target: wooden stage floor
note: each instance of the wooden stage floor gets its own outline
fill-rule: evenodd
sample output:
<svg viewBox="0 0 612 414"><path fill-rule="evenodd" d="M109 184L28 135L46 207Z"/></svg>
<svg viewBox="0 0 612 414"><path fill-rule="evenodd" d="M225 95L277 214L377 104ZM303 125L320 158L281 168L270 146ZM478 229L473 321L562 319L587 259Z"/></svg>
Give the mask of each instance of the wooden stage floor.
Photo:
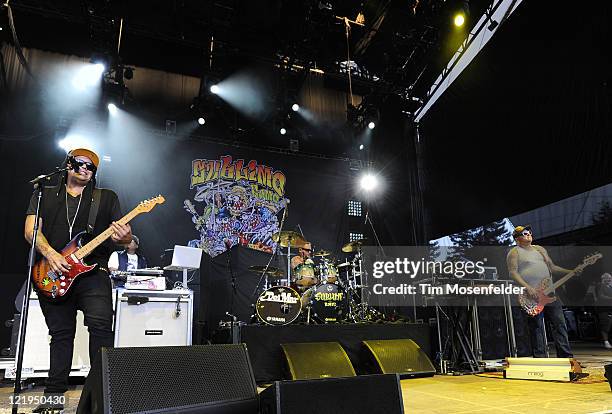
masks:
<svg viewBox="0 0 612 414"><path fill-rule="evenodd" d="M612 393L607 382L589 383L559 383L535 381L512 380L476 375L452 376L437 375L433 377L402 380L402 388L405 413L431 414L498 413L514 414L519 413L560 414L612 413ZM78 385L67 394L68 403L65 412L69 414L75 413L82 386ZM9 396L13 388L5 383L0 389L1 402L0 413L10 413ZM38 395L42 393L42 387L36 387L25 392L26 395ZM30 413L33 407L25 407L19 412Z"/></svg>

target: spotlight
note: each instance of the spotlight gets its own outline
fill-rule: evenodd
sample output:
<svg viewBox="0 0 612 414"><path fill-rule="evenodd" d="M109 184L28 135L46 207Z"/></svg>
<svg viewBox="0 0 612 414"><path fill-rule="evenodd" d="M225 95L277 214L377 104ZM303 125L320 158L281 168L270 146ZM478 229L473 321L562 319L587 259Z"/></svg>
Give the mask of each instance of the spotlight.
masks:
<svg viewBox="0 0 612 414"><path fill-rule="evenodd" d="M281 135L285 135L287 132L287 130L283 127L281 128L280 129L280 133Z"/></svg>
<svg viewBox="0 0 612 414"><path fill-rule="evenodd" d="M132 68L126 67L124 71L124 78L128 80L131 80L133 77L134 73Z"/></svg>
<svg viewBox="0 0 612 414"><path fill-rule="evenodd" d="M102 75L105 70L105 66L101 63L94 64L88 64L80 69L77 73L73 79L73 86L79 90L84 90L87 88L92 87L96 85L100 82Z"/></svg>
<svg viewBox="0 0 612 414"><path fill-rule="evenodd" d="M363 150L364 149L364 145L362 144L359 145L359 150Z"/></svg>
<svg viewBox="0 0 612 414"><path fill-rule="evenodd" d="M373 130L376 126L375 122L371 121L368 124L368 128L371 130Z"/></svg>
<svg viewBox="0 0 612 414"><path fill-rule="evenodd" d="M360 180L360 185L362 189L366 191L370 191L376 188L378 184L378 179L373 175L369 173L363 175Z"/></svg>
<svg viewBox="0 0 612 414"><path fill-rule="evenodd" d="M205 118L201 117L199 117L197 121L199 125L204 125L206 121Z"/></svg>
<svg viewBox="0 0 612 414"><path fill-rule="evenodd" d="M108 110L112 116L118 113L118 108L114 103L109 103L107 106Z"/></svg>
<svg viewBox="0 0 612 414"><path fill-rule="evenodd" d="M66 136L58 142L58 146L63 149L66 153L75 148L84 147L90 148L92 144L89 139L81 135L72 133Z"/></svg>
<svg viewBox="0 0 612 414"><path fill-rule="evenodd" d="M291 108L294 112L297 112L300 108L300 106L296 103L294 103Z"/></svg>
<svg viewBox="0 0 612 414"><path fill-rule="evenodd" d="M453 21L454 21L454 25L457 27L461 27L464 25L465 21L465 17L463 13L459 13L457 14L456 14Z"/></svg>
<svg viewBox="0 0 612 414"><path fill-rule="evenodd" d="M214 94L218 94L220 91L220 90L219 86L216 85L212 85L210 88L210 92Z"/></svg>

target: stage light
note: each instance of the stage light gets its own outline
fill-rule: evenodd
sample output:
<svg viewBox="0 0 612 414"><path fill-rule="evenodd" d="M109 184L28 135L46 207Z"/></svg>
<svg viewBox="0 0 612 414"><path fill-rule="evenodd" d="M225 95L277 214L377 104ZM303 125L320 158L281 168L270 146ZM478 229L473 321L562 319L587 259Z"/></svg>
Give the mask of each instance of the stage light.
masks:
<svg viewBox="0 0 612 414"><path fill-rule="evenodd" d="M206 121L205 118L201 117L199 117L197 121L199 125L204 125Z"/></svg>
<svg viewBox="0 0 612 414"><path fill-rule="evenodd" d="M59 141L58 142L58 146L61 148L67 153L72 149L81 147L90 148L92 147L90 140L81 135L75 134L73 133L68 135Z"/></svg>
<svg viewBox="0 0 612 414"><path fill-rule="evenodd" d="M465 15L462 13L457 13L454 18L454 25L457 27L461 27L464 25L465 21Z"/></svg>
<svg viewBox="0 0 612 414"><path fill-rule="evenodd" d="M362 144L360 144L359 149L359 150L363 150L364 149L364 145Z"/></svg>
<svg viewBox="0 0 612 414"><path fill-rule="evenodd" d="M378 180L376 176L369 173L366 173L361 177L360 181L360 185L362 189L366 191L370 191L376 188L378 184Z"/></svg>
<svg viewBox="0 0 612 414"><path fill-rule="evenodd" d="M294 112L297 112L300 108L300 106L296 103L294 103L291 108Z"/></svg>
<svg viewBox="0 0 612 414"><path fill-rule="evenodd" d="M216 85L212 85L210 88L210 92L214 94L218 94L220 91L220 90L219 86Z"/></svg>
<svg viewBox="0 0 612 414"><path fill-rule="evenodd" d="M133 77L134 73L132 68L126 67L124 71L124 78L128 80L131 80Z"/></svg>
<svg viewBox="0 0 612 414"><path fill-rule="evenodd" d="M287 132L287 130L283 127L279 129L281 130L279 131L281 135L285 135Z"/></svg>
<svg viewBox="0 0 612 414"><path fill-rule="evenodd" d="M373 130L376 126L375 122L371 121L368 124L368 128L371 130Z"/></svg>
<svg viewBox="0 0 612 414"><path fill-rule="evenodd" d="M73 79L73 85L76 89L81 90L95 86L99 83L105 70L105 66L101 63L97 63L95 64L88 64L80 69L76 74Z"/></svg>
<svg viewBox="0 0 612 414"><path fill-rule="evenodd" d="M107 106L108 110L111 115L114 115L118 113L118 107L113 103L109 103Z"/></svg>

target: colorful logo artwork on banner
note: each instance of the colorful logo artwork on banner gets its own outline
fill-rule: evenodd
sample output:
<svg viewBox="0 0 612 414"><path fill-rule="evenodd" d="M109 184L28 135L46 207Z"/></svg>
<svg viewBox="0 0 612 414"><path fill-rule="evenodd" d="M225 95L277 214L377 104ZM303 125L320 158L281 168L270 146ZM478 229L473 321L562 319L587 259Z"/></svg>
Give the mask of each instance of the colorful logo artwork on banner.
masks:
<svg viewBox="0 0 612 414"><path fill-rule="evenodd" d="M233 160L232 156L226 155L216 160L198 159L192 161L192 170L190 180L190 189L195 189L193 200L184 200L184 209L191 214L195 228L199 233L199 238L189 242L189 246L201 248L213 257L238 244L262 251L272 252L275 246L270 236L279 231L279 219L278 214L286 205L288 201L285 197L286 176L283 172L261 164L254 160L247 162L243 159Z"/></svg>

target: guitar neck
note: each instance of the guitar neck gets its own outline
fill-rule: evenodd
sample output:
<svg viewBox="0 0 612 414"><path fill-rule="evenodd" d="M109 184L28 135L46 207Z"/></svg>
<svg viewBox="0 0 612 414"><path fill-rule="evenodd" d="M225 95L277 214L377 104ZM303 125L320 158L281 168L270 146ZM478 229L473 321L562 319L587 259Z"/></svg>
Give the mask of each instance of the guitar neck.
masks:
<svg viewBox="0 0 612 414"><path fill-rule="evenodd" d="M567 282L567 281L578 273L578 269L583 269L583 266L581 266L577 269L572 271L564 276L553 284L552 286L547 289L546 289L544 293L548 295L549 294L562 285Z"/></svg>
<svg viewBox="0 0 612 414"><path fill-rule="evenodd" d="M82 259L87 256L97 248L101 244L109 238L113 233L112 227L110 227L97 236L92 240L76 252L75 255L78 259ZM125 225L132 219L141 213L138 209L139 208L135 208L119 220L117 222Z"/></svg>

